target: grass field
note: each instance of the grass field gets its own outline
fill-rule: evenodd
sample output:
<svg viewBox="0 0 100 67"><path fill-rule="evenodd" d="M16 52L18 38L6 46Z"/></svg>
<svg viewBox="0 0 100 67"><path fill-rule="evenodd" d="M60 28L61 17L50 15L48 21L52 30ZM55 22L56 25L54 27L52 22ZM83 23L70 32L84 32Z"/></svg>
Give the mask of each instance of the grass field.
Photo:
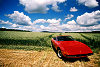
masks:
<svg viewBox="0 0 100 67"><path fill-rule="evenodd" d="M36 33L32 32L20 32L12 31L14 32L7 31L9 32L6 31L2 31L4 32L0 32L0 48L15 49L31 50L38 50L45 49L52 46L50 44L50 40L52 36L52 34L50 33L44 33L34 32Z"/></svg>
<svg viewBox="0 0 100 67"><path fill-rule="evenodd" d="M66 67L66 63L61 61L62 60L57 59L57 57L52 49L51 44L51 38L59 35L70 35L76 40L84 43L90 47L93 51L96 54L89 58L93 61L89 61L88 63L83 62L79 62L79 60L77 64L77 61L73 63L69 63L68 61L67 65L70 64L68 65L72 64L73 65L69 67L77 66L82 65L80 66L84 67L89 64L89 63L94 65L98 63L100 66L100 33L51 33L35 32L26 32L10 31L0 31L0 63L2 67L2 62L5 67L9 67L9 65L22 64L25 62L26 66L28 64L34 66L35 62L35 60L33 65L32 62L31 64L32 60L30 60L28 61L28 59L35 55L34 50L35 52L36 50L36 55L37 59L39 58L38 53L41 57L39 61L38 59L36 63L40 64L44 62L47 63L49 63L49 67L51 65L50 61L54 62L54 65L59 64L57 63L58 61L61 65L65 65L65 67ZM23 63L13 63L14 62L18 62L16 61L23 61ZM32 52L32 53L25 53L26 52L28 51ZM25 50L24 53L19 53L24 51L22 50ZM48 56L52 58L54 59L49 59ZM25 61L24 58L27 57L26 59L27 61ZM17 49L20 52L17 52L16 54ZM11 62L12 58L13 60L14 61L12 62ZM14 60L13 58L13 56L15 56L14 59L15 58ZM31 62L29 64L29 61ZM34 53L34 55L32 54L33 53ZM40 54L42 53L43 55ZM5 65L8 64L7 66ZM13 53L14 51L15 53ZM9 60L9 64L8 62ZM30 65L29 67L31 67ZM9 52L10 51L12 52Z"/></svg>
<svg viewBox="0 0 100 67"><path fill-rule="evenodd" d="M100 49L100 33L50 33L36 32L23 32L9 31L0 31L0 48L12 49L16 49L29 50L42 50L51 49L51 38L56 36L59 35L70 35L76 40L84 43L90 47L94 52L98 52Z"/></svg>

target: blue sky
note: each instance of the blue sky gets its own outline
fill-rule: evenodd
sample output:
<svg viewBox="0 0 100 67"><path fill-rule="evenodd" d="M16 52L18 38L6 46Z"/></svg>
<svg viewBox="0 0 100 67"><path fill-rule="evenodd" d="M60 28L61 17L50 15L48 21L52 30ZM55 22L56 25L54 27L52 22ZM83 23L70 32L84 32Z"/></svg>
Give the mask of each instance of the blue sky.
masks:
<svg viewBox="0 0 100 67"><path fill-rule="evenodd" d="M65 32L69 31L74 32L87 32L96 30L100 30L100 0L0 0L0 28L16 29L27 30L39 32L42 31L61 32Z"/></svg>

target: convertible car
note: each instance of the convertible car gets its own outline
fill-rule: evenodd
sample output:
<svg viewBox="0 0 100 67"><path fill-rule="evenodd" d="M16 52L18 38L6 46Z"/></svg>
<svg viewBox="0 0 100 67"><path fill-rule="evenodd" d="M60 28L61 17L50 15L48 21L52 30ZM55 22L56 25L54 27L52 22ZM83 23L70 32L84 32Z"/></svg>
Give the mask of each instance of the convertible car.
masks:
<svg viewBox="0 0 100 67"><path fill-rule="evenodd" d="M66 36L59 36L52 38L51 42L53 49L55 49L56 52L58 57L61 58L65 57L68 58L79 58L86 57L90 55L93 55L93 53L91 49L86 45L85 44L75 40L70 36L68 35Z"/></svg>

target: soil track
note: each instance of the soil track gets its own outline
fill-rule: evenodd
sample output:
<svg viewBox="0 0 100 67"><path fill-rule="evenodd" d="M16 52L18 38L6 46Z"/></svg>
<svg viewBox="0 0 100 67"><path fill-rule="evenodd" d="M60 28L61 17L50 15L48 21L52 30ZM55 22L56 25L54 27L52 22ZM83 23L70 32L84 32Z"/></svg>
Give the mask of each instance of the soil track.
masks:
<svg viewBox="0 0 100 67"><path fill-rule="evenodd" d="M99 63L99 59L100 60L98 55L96 54L93 55L88 57L88 59L85 58L81 59L63 59L63 60L58 58L56 55L56 54L53 50L49 51L40 51L42 52L34 51L30 51L18 50L14 50L0 49L0 67L99 67L97 64L98 61ZM99 54L100 56L100 53Z"/></svg>

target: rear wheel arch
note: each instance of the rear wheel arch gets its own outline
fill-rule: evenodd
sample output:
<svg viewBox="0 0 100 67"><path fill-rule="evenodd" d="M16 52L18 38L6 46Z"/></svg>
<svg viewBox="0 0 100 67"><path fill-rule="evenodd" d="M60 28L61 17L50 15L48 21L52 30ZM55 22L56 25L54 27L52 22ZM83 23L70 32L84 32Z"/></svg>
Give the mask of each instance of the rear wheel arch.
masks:
<svg viewBox="0 0 100 67"><path fill-rule="evenodd" d="M60 47L57 47L57 50L61 50Z"/></svg>
<svg viewBox="0 0 100 67"><path fill-rule="evenodd" d="M57 47L57 50L61 50L61 51L63 50L59 47Z"/></svg>

